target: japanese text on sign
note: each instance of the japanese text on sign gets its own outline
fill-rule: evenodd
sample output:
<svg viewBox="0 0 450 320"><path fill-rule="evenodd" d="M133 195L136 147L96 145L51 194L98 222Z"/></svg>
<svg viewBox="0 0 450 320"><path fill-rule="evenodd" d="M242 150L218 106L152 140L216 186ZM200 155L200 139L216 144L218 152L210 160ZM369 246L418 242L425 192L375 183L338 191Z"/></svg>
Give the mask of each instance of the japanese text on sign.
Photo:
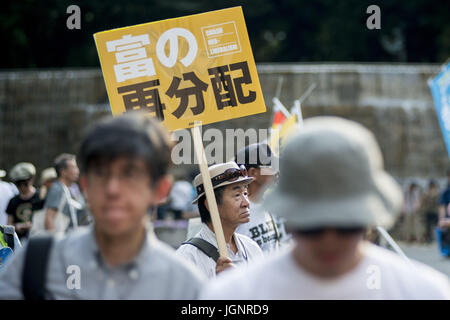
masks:
<svg viewBox="0 0 450 320"><path fill-rule="evenodd" d="M145 111L150 116L157 117L171 130L191 127L195 121L200 121L204 124L265 112L265 106L241 8L237 7L212 12L107 31L95 34L95 39L110 100L112 111L114 115L137 110Z"/></svg>

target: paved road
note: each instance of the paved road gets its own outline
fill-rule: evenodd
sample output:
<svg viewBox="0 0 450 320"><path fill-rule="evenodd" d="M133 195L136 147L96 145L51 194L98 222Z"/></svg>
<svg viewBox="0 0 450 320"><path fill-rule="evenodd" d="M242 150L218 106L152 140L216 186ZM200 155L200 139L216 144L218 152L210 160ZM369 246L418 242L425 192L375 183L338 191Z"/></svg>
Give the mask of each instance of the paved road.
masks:
<svg viewBox="0 0 450 320"><path fill-rule="evenodd" d="M449 276L450 276L450 258L446 258L440 255L436 242L428 245L410 244L399 242L397 243L404 252L407 257L417 260L430 266L440 271Z"/></svg>

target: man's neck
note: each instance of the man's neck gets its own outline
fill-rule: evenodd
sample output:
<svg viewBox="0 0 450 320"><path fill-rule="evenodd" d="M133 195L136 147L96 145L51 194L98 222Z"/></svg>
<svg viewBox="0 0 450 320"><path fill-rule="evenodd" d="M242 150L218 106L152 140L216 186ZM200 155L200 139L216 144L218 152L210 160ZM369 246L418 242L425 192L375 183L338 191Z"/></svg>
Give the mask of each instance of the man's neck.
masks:
<svg viewBox="0 0 450 320"><path fill-rule="evenodd" d="M61 178L60 176L59 181L68 187L70 187L72 183L72 182L67 179L66 179L62 177Z"/></svg>
<svg viewBox="0 0 450 320"><path fill-rule="evenodd" d="M137 231L126 235L114 237L99 232L94 226L94 232L96 241L102 256L108 265L113 266L113 267L118 265L130 262L137 256L142 246L145 239L145 235L146 231L144 226Z"/></svg>
<svg viewBox="0 0 450 320"><path fill-rule="evenodd" d="M331 279L336 278L348 273L356 268L360 264L363 259L364 255L364 248L365 244L362 240L357 247L354 254L352 258L342 269L338 270L321 270L315 266L310 263L303 255L301 251L296 248L292 251L293 258L298 265L300 267L312 275L319 278L326 279Z"/></svg>
<svg viewBox="0 0 450 320"><path fill-rule="evenodd" d="M234 240L233 236L237 227L235 226L230 226L222 221L221 222L223 231L226 244L228 244L233 252L236 252L237 248L235 242L234 244ZM207 225L212 232L214 232L214 229L211 221Z"/></svg>
<svg viewBox="0 0 450 320"><path fill-rule="evenodd" d="M20 198L24 200L28 200L29 199L35 194L36 190L34 186L31 186L29 190L25 193L20 193Z"/></svg>

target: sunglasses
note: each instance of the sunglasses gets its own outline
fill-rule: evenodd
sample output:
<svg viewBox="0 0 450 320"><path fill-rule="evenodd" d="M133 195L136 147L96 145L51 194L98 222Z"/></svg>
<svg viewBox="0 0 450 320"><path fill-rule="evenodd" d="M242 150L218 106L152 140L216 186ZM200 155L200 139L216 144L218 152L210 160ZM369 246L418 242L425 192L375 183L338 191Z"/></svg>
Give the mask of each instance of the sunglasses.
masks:
<svg viewBox="0 0 450 320"><path fill-rule="evenodd" d="M231 168L226 170L222 173L212 178L211 179L212 184L213 188L218 185L224 182L229 182L236 181L240 176L244 177L248 177L247 171L244 165L240 165L239 169L235 168ZM197 190L198 194L203 193L204 191L204 185L202 184L197 187Z"/></svg>
<svg viewBox="0 0 450 320"><path fill-rule="evenodd" d="M344 228L316 228L310 229L296 230L294 231L297 235L305 237L319 237L323 235L327 230L334 230L338 235L343 236L352 236L361 233L363 233L365 229L364 227L346 227L348 228L342 227Z"/></svg>

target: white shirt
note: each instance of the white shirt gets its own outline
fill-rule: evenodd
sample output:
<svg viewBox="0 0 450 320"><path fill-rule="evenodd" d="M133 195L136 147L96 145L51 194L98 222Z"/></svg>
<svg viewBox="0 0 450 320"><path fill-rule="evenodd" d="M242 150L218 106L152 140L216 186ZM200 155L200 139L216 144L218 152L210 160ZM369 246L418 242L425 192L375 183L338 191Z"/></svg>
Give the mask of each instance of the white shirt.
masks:
<svg viewBox="0 0 450 320"><path fill-rule="evenodd" d="M284 224L282 220L274 215L269 214L264 208L261 203L250 202L250 221L244 224L241 224L236 230L236 232L245 235L250 238L258 244L265 254L273 252L290 243L290 236L288 236L285 230Z"/></svg>
<svg viewBox="0 0 450 320"><path fill-rule="evenodd" d="M393 252L366 242L364 246L364 257L357 267L340 277L328 280L314 276L303 269L295 262L291 250L272 256L258 264L250 267L242 272L231 271L210 283L200 295L200 299L233 299L240 300L253 299L257 300L266 299L298 300L309 299L319 300L332 299L353 299L357 300L388 299L404 299L408 300L417 299L450 299L450 286L448 277L423 264L415 261L411 264Z"/></svg>
<svg viewBox="0 0 450 320"><path fill-rule="evenodd" d="M18 194L18 191L15 185L2 181L0 181L0 225L6 225L7 223L8 217L5 211L11 198Z"/></svg>
<svg viewBox="0 0 450 320"><path fill-rule="evenodd" d="M131 261L112 267L105 262L100 252L94 233L94 225L86 227L81 227L64 237L55 237L49 254L46 275L46 297L58 300L74 299L91 300L141 300L145 299L170 300L189 300L198 299L200 289L207 280L197 269L176 255L173 249L156 238L152 227L148 224L144 242L139 251ZM26 252L28 244L23 248L17 250L0 271L0 300L13 299L22 299L22 272L24 268ZM80 288L73 287L74 280L70 278L78 274ZM78 273L74 273L74 266L78 266Z"/></svg>
<svg viewBox="0 0 450 320"><path fill-rule="evenodd" d="M252 263L259 258L263 257L263 253L257 244L249 238L240 234L234 233L233 237L236 244L237 250L235 255L227 243L227 246L229 257L238 268ZM216 277L216 262L195 246L188 244L183 244L177 249L176 254L190 261L198 267L204 275L210 278ZM200 231L194 236L207 241L216 247L218 247L215 235L206 224L202 223Z"/></svg>

